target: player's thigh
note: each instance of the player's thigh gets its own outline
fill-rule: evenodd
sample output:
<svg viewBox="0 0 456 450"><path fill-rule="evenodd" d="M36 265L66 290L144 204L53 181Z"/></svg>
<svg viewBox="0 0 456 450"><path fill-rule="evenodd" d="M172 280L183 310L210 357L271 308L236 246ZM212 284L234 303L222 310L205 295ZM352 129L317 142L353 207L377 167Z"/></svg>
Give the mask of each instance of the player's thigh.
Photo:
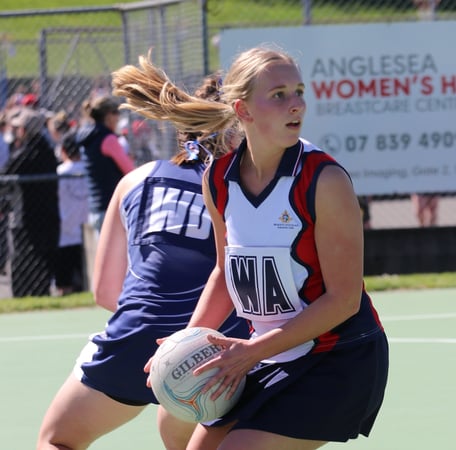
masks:
<svg viewBox="0 0 456 450"><path fill-rule="evenodd" d="M64 444L72 448L85 448L90 442L136 417L144 408L122 404L112 399L100 392L90 388L79 381L71 374L62 386L51 403L46 413L41 428L39 442L55 442Z"/></svg>
<svg viewBox="0 0 456 450"><path fill-rule="evenodd" d="M305 440L292 438L281 435L258 430L244 429L237 429L232 431L227 435L217 450L305 450L313 450L321 447L327 443L323 441Z"/></svg>
<svg viewBox="0 0 456 450"><path fill-rule="evenodd" d="M195 423L185 422L173 416L161 406L159 406L157 412L157 423L161 438L162 438L163 442L168 450L185 450L188 442L195 428Z"/></svg>
<svg viewBox="0 0 456 450"><path fill-rule="evenodd" d="M214 450L218 449L220 444L224 439L232 427L234 423L234 421L223 426L217 427L208 427L201 424L197 425L188 445L186 450Z"/></svg>

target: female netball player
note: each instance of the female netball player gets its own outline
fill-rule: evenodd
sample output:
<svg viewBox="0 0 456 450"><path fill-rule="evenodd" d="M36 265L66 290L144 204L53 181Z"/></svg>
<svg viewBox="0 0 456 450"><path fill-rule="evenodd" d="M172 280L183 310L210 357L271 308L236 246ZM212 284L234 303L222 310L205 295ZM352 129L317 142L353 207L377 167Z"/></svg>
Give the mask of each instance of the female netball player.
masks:
<svg viewBox="0 0 456 450"><path fill-rule="evenodd" d="M188 325L218 328L234 308L239 316L250 320L255 333L249 340L211 337L210 342L224 347L224 351L194 371L196 375L211 368L219 369L204 389L221 383L212 396L231 395L243 377L247 376L246 387L238 405L220 420L198 425L186 450L309 450L318 448L330 441L344 442L370 432L383 400L388 368L388 345L381 323L363 284L363 230L357 199L347 172L331 157L300 137L305 110L304 85L297 63L284 52L259 46L240 54L229 70L223 82L222 103L209 103L190 96L170 84L151 60L141 59L141 65L148 78L139 90L122 77L116 85L131 107L154 119L165 117L184 130L200 129L207 133L219 132L239 122L246 137L237 150L214 160L204 178L203 187L205 202L211 214L216 236L217 262Z"/></svg>
<svg viewBox="0 0 456 450"><path fill-rule="evenodd" d="M199 139L199 133L180 133L180 152L170 161L156 161L145 164L124 177L118 185L112 198L103 224L97 249L94 273L94 291L97 304L114 312L103 332L92 335L79 357L73 371L53 400L44 418L38 438L37 449L85 449L97 438L117 428L139 414L148 404L158 403L151 390L146 385L144 366L157 347L156 339L185 328L215 262L215 243L209 215L203 203L201 181L206 161L214 154L223 152L211 139ZM165 447L170 450L184 450L195 424L186 423L172 417L160 407L158 413L158 425ZM248 328L245 320L232 315L221 328L226 335L248 338ZM218 101L218 78L214 76L207 79L195 95Z"/></svg>

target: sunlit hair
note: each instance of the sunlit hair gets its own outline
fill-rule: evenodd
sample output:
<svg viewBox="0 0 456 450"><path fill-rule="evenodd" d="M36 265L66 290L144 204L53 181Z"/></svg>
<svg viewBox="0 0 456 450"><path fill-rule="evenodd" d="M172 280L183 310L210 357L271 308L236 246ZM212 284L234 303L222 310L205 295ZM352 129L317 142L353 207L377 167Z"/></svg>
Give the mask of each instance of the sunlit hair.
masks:
<svg viewBox="0 0 456 450"><path fill-rule="evenodd" d="M164 71L153 64L151 51L145 56L139 56L139 67L127 65L116 71L112 74L113 94L125 98L126 102L121 106L144 116L149 119L170 121L183 133L197 132L204 138L210 135L217 134L219 140L225 138L227 130L240 128L233 106L237 99L247 100L250 96L257 78L269 65L279 63L289 64L297 67L296 62L287 54L280 50L264 46L251 49L240 54L234 62L225 77L218 101L214 101L189 94L172 83Z"/></svg>
<svg viewBox="0 0 456 450"><path fill-rule="evenodd" d="M178 131L177 136L179 151L177 155L172 160L178 164L180 164L185 161L194 161L197 159L204 161L208 160L211 154L215 159L223 154L228 150L223 139L220 139L218 134L204 135L202 131L190 132ZM215 73L206 77L203 82L195 91L194 96L199 99L205 99L214 102L220 102L221 77L219 73ZM197 158L193 159L188 151L189 147L195 149Z"/></svg>
<svg viewBox="0 0 456 450"><path fill-rule="evenodd" d="M256 79L266 68L273 64L282 63L296 67L299 71L297 64L293 58L281 50L264 46L252 48L240 54L231 66L224 79L222 100L232 106L237 99L248 100L252 93Z"/></svg>

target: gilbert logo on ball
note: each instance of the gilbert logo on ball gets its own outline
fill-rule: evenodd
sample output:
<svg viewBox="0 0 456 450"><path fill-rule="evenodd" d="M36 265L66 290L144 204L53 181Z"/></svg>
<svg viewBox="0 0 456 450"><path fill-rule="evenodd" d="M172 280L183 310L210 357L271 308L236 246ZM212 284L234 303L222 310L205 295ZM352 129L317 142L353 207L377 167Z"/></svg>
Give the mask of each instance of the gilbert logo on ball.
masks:
<svg viewBox="0 0 456 450"><path fill-rule="evenodd" d="M153 392L162 406L173 415L182 420L195 423L213 420L227 413L237 402L244 388L245 378L233 396L227 400L225 391L214 401L209 397L216 390L217 385L202 395L201 390L210 378L216 373L218 369L213 369L206 371L198 376L193 376L193 371L222 350L219 346L210 343L207 338L208 334L224 337L220 332L208 328L198 327L182 329L168 337L162 345L160 345L153 358L150 373L150 380Z"/></svg>

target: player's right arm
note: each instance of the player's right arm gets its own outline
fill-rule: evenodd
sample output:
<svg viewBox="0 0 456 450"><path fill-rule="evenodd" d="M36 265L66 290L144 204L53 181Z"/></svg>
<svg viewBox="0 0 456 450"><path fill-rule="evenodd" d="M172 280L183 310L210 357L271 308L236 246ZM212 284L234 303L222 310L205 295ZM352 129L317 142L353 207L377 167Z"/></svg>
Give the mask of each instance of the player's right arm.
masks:
<svg viewBox="0 0 456 450"><path fill-rule="evenodd" d="M93 279L93 290L95 302L100 306L112 312L116 311L118 298L121 292L127 268L127 240L125 230L121 220L119 208L121 199L122 183L122 179L117 186L114 192L105 215L97 246L94 266Z"/></svg>
<svg viewBox="0 0 456 450"><path fill-rule="evenodd" d="M120 206L123 198L133 187L144 180L153 169L156 162L152 161L141 166L123 176L116 187L108 207L103 223L97 247L94 269L93 282L93 288L95 300L97 304L113 312L117 310L117 302L122 290L123 284L128 267L128 249L127 234L120 213Z"/></svg>
<svg viewBox="0 0 456 450"><path fill-rule="evenodd" d="M218 329L232 312L234 308L225 281L225 262L226 228L225 223L220 213L216 208L211 196L208 181L208 171L206 171L203 180L203 194L205 204L210 214L215 237L217 254L216 265L213 270L200 297L194 312L187 327L202 326L214 329Z"/></svg>

